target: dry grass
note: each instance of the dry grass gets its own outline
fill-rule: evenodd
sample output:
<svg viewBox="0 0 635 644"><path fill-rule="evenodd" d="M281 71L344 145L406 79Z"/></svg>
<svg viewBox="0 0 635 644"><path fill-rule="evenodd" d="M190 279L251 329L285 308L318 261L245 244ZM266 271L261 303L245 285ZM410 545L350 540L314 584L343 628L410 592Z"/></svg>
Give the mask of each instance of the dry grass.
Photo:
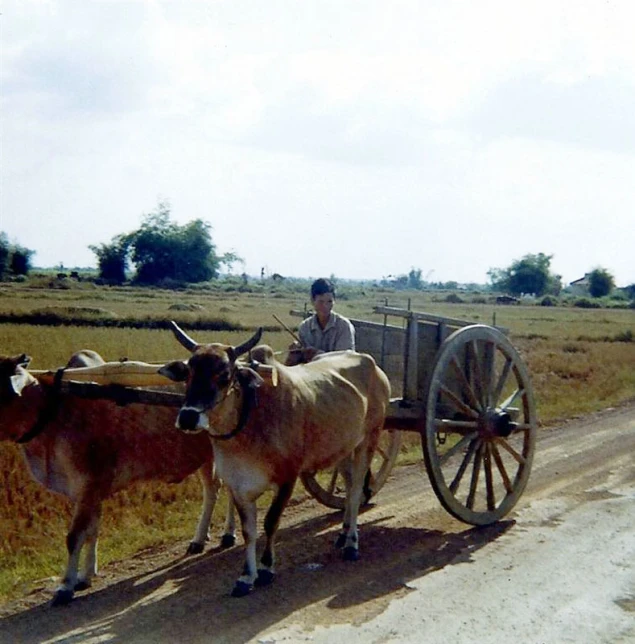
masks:
<svg viewBox="0 0 635 644"><path fill-rule="evenodd" d="M485 304L451 304L434 301L428 293L414 293L410 305L414 309L487 324L494 322L510 329L510 338L521 353L532 376L540 421L545 425L635 399L635 312L631 310L587 310L567 308L501 307ZM195 339L236 344L245 339L254 327L277 325L271 314L276 314L290 326L296 326L299 320L288 315L289 309L303 309L307 298L293 293L229 294L94 288L86 286L76 290L37 290L22 288L3 288L0 292L0 313L23 312L53 308L75 316L78 309L103 310L103 315L181 321L221 317L244 326L244 332L193 332ZM15 596L33 587L34 580L57 576L65 563L64 538L71 505L32 482L15 444L0 443L0 599ZM195 476L180 485L144 484L117 495L106 503L101 534L100 560L104 563L127 557L144 548L191 537L200 507L200 488ZM144 329L97 328L65 326L51 327L5 324L0 325L0 353L10 355L25 352L33 356L32 368L45 369L61 366L73 352L86 347L97 351L110 361L123 357L154 362L186 356L168 331ZM338 301L337 310L350 317L380 321L382 317L372 314L373 305L383 304L387 294L377 291ZM278 350L285 349L290 339L286 332L267 330L262 340ZM404 459L411 460L421 453L419 436L405 433ZM388 293L389 305L407 307L405 296ZM193 310L174 310L174 304L189 304ZM224 511L222 506L216 510L217 526Z"/></svg>

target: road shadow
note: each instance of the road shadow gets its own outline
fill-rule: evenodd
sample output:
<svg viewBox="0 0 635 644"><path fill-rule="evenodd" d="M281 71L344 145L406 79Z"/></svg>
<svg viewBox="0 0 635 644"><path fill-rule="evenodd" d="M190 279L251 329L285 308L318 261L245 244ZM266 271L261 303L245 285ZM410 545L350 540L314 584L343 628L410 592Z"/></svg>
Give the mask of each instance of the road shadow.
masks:
<svg viewBox="0 0 635 644"><path fill-rule="evenodd" d="M361 560L355 563L343 562L333 544L342 519L339 512L332 513L280 529L278 541L278 577L271 586L258 589L250 596L240 599L231 598L229 593L242 567L244 550L242 544L229 550L213 549L197 557L183 558L146 574L137 575L80 596L68 607L52 609L46 604L4 618L0 624L0 641L25 644L49 642L211 642L245 642L296 611L320 602L333 614L378 598L408 591L408 582L447 566L470 562L474 552L498 538L515 524L508 520L485 528L472 528L456 533L425 529L389 526L391 516L365 522L361 526Z"/></svg>

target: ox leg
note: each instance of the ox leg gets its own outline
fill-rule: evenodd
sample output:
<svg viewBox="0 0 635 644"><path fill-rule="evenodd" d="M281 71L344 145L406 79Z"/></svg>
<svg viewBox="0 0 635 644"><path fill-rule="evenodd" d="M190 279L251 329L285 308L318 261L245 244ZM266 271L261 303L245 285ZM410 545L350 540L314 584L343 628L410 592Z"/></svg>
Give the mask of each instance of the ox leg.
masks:
<svg viewBox="0 0 635 644"><path fill-rule="evenodd" d="M256 585L262 586L270 584L273 580L275 576L275 537L280 521L281 516L291 497L295 485L295 481L291 481L280 486L278 491L274 498L265 518L264 526L266 535L266 542L261 561L262 566L258 571L258 576L256 581Z"/></svg>
<svg viewBox="0 0 635 644"><path fill-rule="evenodd" d="M98 560L97 556L98 536L98 531L101 518L101 505L95 518L87 532L86 539L84 545L85 558L83 570L79 575L74 590L77 591L85 590L91 587L92 583L92 578L97 574Z"/></svg>
<svg viewBox="0 0 635 644"><path fill-rule="evenodd" d="M242 531L246 551L243 572L236 582L231 594L234 597L242 597L248 594L253 590L255 581L257 577L256 551L257 531L257 510L256 501L236 495L234 495L234 501L241 521Z"/></svg>
<svg viewBox="0 0 635 644"><path fill-rule="evenodd" d="M359 538L357 524L359 509L363 497L365 480L372 455L372 450L369 451L368 445L365 443L356 449L352 456L347 459L346 466L343 471L347 490L343 526L336 545L343 549L343 558L348 561L357 561L359 557Z"/></svg>
<svg viewBox="0 0 635 644"><path fill-rule="evenodd" d="M339 471L344 481L346 493L346 498L344 512L342 529L339 533L335 544L336 548L343 549L346 544L347 536L350 525L351 518L350 513L350 505L348 502L353 486L353 459L352 455L342 460L338 465Z"/></svg>
<svg viewBox="0 0 635 644"><path fill-rule="evenodd" d="M194 536L187 549L186 554L189 555L200 554L204 549L204 544L209 538L209 532L214 508L216 504L219 489L221 485L220 481L216 475L213 462L211 461L202 466L199 470L199 475L201 480L203 492L203 500L201 512Z"/></svg>
<svg viewBox="0 0 635 644"><path fill-rule="evenodd" d="M227 495L227 509L223 535L221 539L221 548L229 548L234 546L236 542L235 504L230 490L226 487Z"/></svg>
<svg viewBox="0 0 635 644"><path fill-rule="evenodd" d="M74 513L66 540L68 555L67 567L61 582L54 595L52 605L56 606L65 605L72 601L75 590L85 589L90 586L92 576L96 567L96 547L99 522L101 511L101 499L94 498L91 494L85 493L77 502ZM84 574L80 580L78 575L79 561L82 548L87 540L89 541L89 549Z"/></svg>

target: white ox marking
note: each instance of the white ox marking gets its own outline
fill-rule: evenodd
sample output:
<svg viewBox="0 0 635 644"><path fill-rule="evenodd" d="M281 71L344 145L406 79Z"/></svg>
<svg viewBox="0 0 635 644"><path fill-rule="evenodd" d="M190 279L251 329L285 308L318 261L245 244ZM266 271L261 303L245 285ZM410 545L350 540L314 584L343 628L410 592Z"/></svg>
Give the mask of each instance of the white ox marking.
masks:
<svg viewBox="0 0 635 644"><path fill-rule="evenodd" d="M218 473L230 490L241 519L246 548L245 566L233 589L233 596L244 596L256 585L271 583L274 576L274 539L282 513L290 498L300 472L314 472L344 461L343 471L347 490L343 527L338 542L348 560L358 559L357 515L362 498L364 479L382 429L390 397L390 386L387 378L370 356L349 351L329 353L308 364L292 367L276 363L277 386L264 382L252 369L235 364L237 357L253 348L260 337L259 333L238 348L219 344L198 345L173 323L176 338L192 353L188 363L172 362L162 368L160 372L176 381L187 381L186 399L177 419L183 431L198 431L209 424L209 433L213 436ZM258 570L256 556L256 500L268 489L275 489L274 498L265 518L266 544ZM261 355L271 355L271 348L260 347Z"/></svg>
<svg viewBox="0 0 635 644"><path fill-rule="evenodd" d="M24 443L22 448L32 475L42 486L73 499L74 509L67 537L68 560L65 572L53 600L54 605L68 604L76 591L88 588L97 570L97 540L103 500L113 493L141 480L180 481L199 469L203 487L203 505L194 536L188 548L189 555L202 552L206 540L220 484L214 472L213 451L208 435L188 436L174 429L175 411L167 407L135 405L120 407L114 401L85 399L56 392L50 384L39 380L26 370L31 359L24 354L13 358L0 358L0 440L17 440L26 437L39 422L42 430ZM99 355L90 350L73 355L67 366L90 366L104 363ZM232 512L228 512L222 545L232 545L235 530ZM81 551L85 547L84 569L78 573Z"/></svg>

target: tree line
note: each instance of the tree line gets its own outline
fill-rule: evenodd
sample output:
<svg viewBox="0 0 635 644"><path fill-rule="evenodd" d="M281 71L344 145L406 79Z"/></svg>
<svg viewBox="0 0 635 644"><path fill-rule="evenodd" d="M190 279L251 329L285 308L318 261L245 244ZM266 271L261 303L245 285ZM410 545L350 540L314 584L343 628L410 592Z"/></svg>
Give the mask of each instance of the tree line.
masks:
<svg viewBox="0 0 635 644"><path fill-rule="evenodd" d="M561 276L553 273L551 269L551 261L554 255L538 254L527 254L522 258L513 262L509 267L503 269L493 268L488 271L488 276L494 290L517 296L525 294L531 294L536 296L551 295L559 295L563 287ZM596 267L587 276L589 294L593 297L602 297L610 294L615 287L614 277L604 268Z"/></svg>
<svg viewBox="0 0 635 644"><path fill-rule="evenodd" d="M551 270L551 262L553 255L539 254L528 254L516 260L507 268L492 268L488 271L489 285L493 291L504 293L515 296L532 295L539 297L546 295L558 296L563 288L562 278ZM458 283L454 281L442 283L438 282L428 282L422 278L422 270L413 268L406 274L382 279L382 285L402 289L426 290L431 289L456 290ZM602 297L610 294L615 287L615 279L606 269L599 267L593 269L586 275L589 294L593 297Z"/></svg>
<svg viewBox="0 0 635 644"><path fill-rule="evenodd" d="M108 284L121 284L127 282L143 285L163 285L206 282L218 278L221 265L231 269L232 264L244 261L233 252L219 254L212 239L210 224L198 218L180 226L172 220L170 207L167 202L159 202L155 210L143 216L141 226L133 232L118 234L109 242L89 246L97 260L99 278ZM551 269L552 255L540 253L525 255L506 268L490 268L488 275L492 290L516 296L527 294L538 296L559 294L563 287L561 276L554 274ZM19 245L10 243L5 233L0 233L0 279L28 274L34 252ZM413 268L409 273L382 279L381 284L399 289L423 290L432 288L457 289L457 282L431 283L423 279L421 269ZM614 278L605 268L597 267L587 274L588 290L592 298L610 295L615 286Z"/></svg>

